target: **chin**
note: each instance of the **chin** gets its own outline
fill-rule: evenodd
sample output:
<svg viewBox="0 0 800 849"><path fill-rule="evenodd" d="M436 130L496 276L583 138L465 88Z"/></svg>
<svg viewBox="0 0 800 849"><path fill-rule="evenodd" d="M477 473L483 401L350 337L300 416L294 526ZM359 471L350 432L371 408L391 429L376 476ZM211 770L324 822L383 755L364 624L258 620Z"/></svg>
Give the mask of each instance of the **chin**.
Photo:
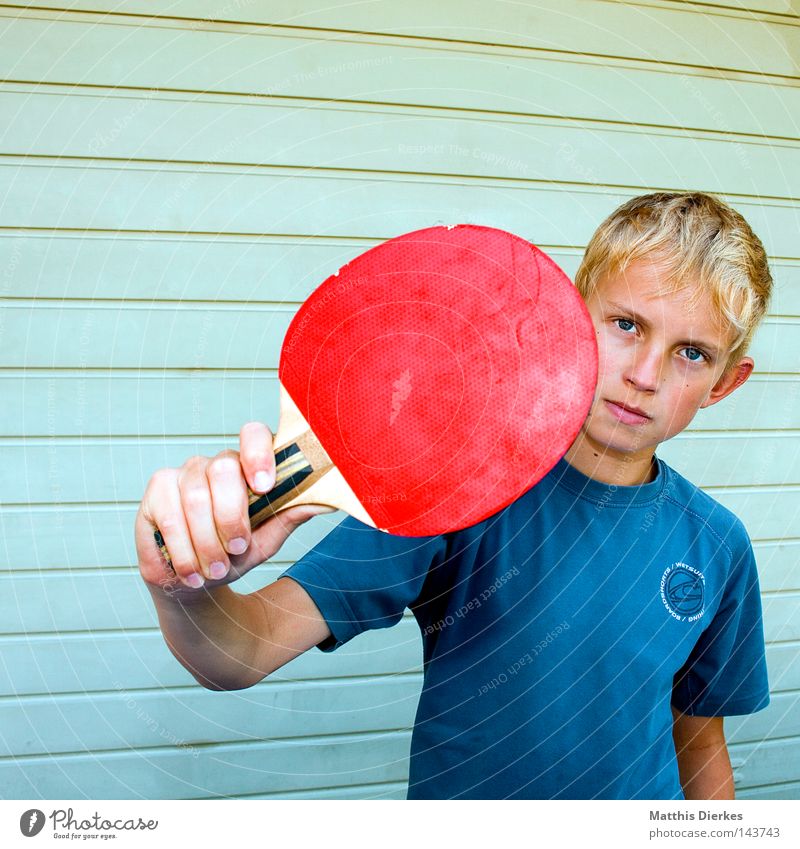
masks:
<svg viewBox="0 0 800 849"><path fill-rule="evenodd" d="M637 438L636 434L620 434L618 430L616 433L608 432L601 434L596 438L593 434L587 432L588 441L596 445L603 451L631 457L653 448L652 438Z"/></svg>

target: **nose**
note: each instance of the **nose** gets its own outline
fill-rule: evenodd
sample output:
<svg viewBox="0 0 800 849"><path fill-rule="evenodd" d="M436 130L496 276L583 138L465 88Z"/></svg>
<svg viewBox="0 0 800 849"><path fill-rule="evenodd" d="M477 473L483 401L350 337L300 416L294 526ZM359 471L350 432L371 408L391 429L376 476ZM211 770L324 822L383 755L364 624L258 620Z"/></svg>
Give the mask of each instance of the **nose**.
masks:
<svg viewBox="0 0 800 849"><path fill-rule="evenodd" d="M636 345L629 364L624 374L625 382L631 387L644 392L655 392L658 387L661 376L662 364L660 353L654 345Z"/></svg>

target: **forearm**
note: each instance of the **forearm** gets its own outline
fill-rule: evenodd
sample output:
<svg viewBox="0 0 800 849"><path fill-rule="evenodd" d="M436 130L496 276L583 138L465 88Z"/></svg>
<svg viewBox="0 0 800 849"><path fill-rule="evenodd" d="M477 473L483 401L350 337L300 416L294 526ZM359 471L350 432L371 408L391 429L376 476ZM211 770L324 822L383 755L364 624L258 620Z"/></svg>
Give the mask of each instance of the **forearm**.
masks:
<svg viewBox="0 0 800 849"><path fill-rule="evenodd" d="M697 748L687 748L677 751L677 756L680 779L686 800L735 799L732 769L725 741Z"/></svg>
<svg viewBox="0 0 800 849"><path fill-rule="evenodd" d="M164 639L175 657L204 687L215 690L233 690L252 686L265 676L257 667L258 648L265 628L264 606L250 596L236 593L228 586L224 585L201 593L193 593L187 598L167 594L155 587L150 588Z"/></svg>

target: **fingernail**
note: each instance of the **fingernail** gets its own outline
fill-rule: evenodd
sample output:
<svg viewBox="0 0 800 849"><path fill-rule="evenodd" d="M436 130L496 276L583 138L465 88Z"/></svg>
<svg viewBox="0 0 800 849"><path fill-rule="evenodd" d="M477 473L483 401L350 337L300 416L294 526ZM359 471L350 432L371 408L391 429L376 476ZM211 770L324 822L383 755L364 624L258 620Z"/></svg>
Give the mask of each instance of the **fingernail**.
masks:
<svg viewBox="0 0 800 849"><path fill-rule="evenodd" d="M265 471L260 471L255 474L254 483L257 491L262 492L266 492L271 488L273 481L272 476Z"/></svg>
<svg viewBox="0 0 800 849"><path fill-rule="evenodd" d="M202 587L204 583L204 579L200 574L196 573L192 573L185 578L184 579L184 583L193 588L198 588Z"/></svg>
<svg viewBox="0 0 800 849"><path fill-rule="evenodd" d="M210 574L213 579L221 579L227 574L228 568L223 562L217 561L210 564L209 570Z"/></svg>
<svg viewBox="0 0 800 849"><path fill-rule="evenodd" d="M229 542L228 546L228 550L231 554L235 555L239 555L243 553L247 549L247 545L246 541L242 538L235 538Z"/></svg>

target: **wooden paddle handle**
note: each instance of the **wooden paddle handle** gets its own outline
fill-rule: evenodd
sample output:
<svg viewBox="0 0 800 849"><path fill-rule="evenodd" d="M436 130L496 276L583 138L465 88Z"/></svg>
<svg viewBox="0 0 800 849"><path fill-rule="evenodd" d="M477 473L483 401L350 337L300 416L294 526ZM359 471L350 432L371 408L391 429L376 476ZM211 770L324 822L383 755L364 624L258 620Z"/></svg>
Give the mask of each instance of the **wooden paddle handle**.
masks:
<svg viewBox="0 0 800 849"><path fill-rule="evenodd" d="M248 489L249 514L251 529L255 529L281 510L300 502L297 498L333 467L331 460L310 432L306 432L292 442L275 450L276 481L273 488L265 494L257 494ZM160 531L155 527L154 532L155 541L167 564L174 571L171 559Z"/></svg>

